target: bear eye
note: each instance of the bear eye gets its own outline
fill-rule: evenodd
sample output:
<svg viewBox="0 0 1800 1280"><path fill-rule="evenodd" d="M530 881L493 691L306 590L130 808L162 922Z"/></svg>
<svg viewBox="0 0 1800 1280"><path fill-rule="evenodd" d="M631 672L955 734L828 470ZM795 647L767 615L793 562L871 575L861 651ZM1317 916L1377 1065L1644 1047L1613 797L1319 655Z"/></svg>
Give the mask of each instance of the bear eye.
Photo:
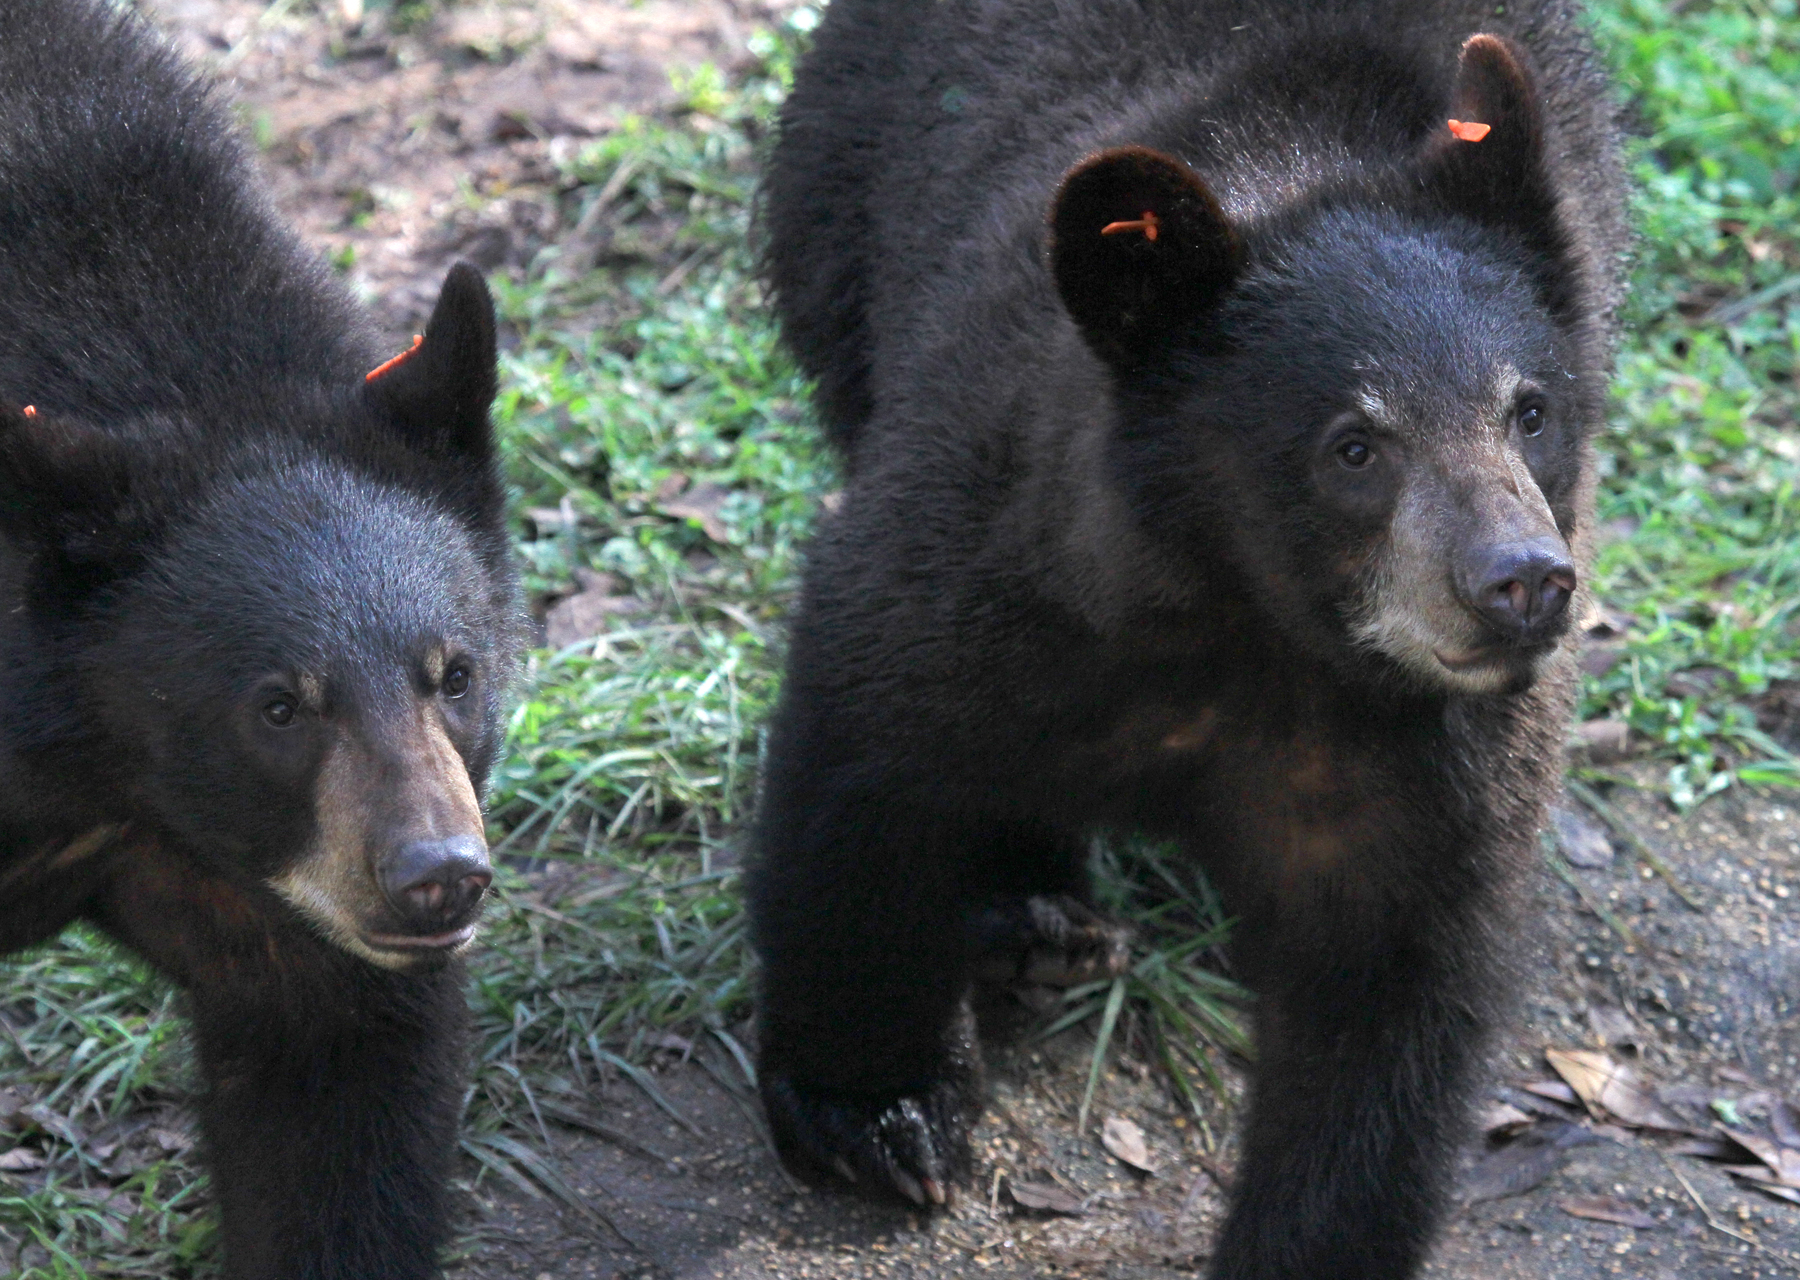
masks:
<svg viewBox="0 0 1800 1280"><path fill-rule="evenodd" d="M291 696L283 694L271 699L262 706L261 713L266 722L277 728L285 728L292 724L297 712L297 703Z"/></svg>
<svg viewBox="0 0 1800 1280"><path fill-rule="evenodd" d="M1342 465L1352 470L1365 468L1374 459L1374 452L1367 442L1360 439L1351 438L1342 442L1335 449L1336 456Z"/></svg>
<svg viewBox="0 0 1800 1280"><path fill-rule="evenodd" d="M1547 419L1542 405L1535 402L1527 402L1517 412L1517 423L1523 435L1533 437L1540 435L1544 429Z"/></svg>
<svg viewBox="0 0 1800 1280"><path fill-rule="evenodd" d="M460 698L465 695L469 687L471 676L466 665L459 664L450 668L444 676L441 687L445 696L452 699Z"/></svg>

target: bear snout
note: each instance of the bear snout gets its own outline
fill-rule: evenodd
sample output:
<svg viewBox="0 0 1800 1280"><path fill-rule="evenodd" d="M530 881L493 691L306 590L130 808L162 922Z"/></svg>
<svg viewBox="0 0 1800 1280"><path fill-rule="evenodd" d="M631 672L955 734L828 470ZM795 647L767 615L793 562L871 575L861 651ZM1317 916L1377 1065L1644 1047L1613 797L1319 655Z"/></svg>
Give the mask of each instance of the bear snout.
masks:
<svg viewBox="0 0 1800 1280"><path fill-rule="evenodd" d="M1474 547L1464 560L1461 585L1467 603L1503 643L1522 646L1536 645L1555 638L1567 627L1567 606L1577 584L1576 571L1565 543L1555 535Z"/></svg>
<svg viewBox="0 0 1800 1280"><path fill-rule="evenodd" d="M379 867L377 877L382 894L401 922L417 936L412 939L383 937L380 941L388 945L429 945L459 933L479 907L493 876L485 843L478 836L462 835L439 839L413 839L400 844Z"/></svg>

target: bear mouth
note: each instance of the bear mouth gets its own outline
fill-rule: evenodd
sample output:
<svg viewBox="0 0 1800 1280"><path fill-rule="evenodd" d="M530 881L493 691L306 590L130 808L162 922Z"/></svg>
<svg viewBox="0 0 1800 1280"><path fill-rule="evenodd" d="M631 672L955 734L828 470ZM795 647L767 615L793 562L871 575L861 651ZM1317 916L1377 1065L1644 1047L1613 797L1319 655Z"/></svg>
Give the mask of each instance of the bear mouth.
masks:
<svg viewBox="0 0 1800 1280"><path fill-rule="evenodd" d="M1516 655L1516 651L1504 649L1498 646L1488 645L1457 650L1443 649L1434 649L1434 656L1441 665L1454 672L1463 672L1509 660Z"/></svg>
<svg viewBox="0 0 1800 1280"><path fill-rule="evenodd" d="M365 934L361 936L364 944L374 949L419 954L455 951L473 941L477 927L473 921L456 929L429 935L389 934Z"/></svg>
<svg viewBox="0 0 1800 1280"><path fill-rule="evenodd" d="M1518 666L1535 658L1550 645L1522 646L1500 643L1490 643L1458 649L1442 648L1434 649L1433 656L1445 669L1458 674Z"/></svg>

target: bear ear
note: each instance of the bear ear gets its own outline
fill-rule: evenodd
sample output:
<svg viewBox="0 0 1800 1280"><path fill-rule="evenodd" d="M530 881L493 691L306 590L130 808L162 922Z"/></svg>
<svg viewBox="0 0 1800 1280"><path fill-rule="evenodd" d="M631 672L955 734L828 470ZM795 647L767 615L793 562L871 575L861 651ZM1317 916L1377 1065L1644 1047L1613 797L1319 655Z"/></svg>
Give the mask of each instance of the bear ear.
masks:
<svg viewBox="0 0 1800 1280"><path fill-rule="evenodd" d="M79 593L130 572L144 559L155 532L149 511L133 500L133 469L118 439L92 425L31 407L0 406L0 534L41 555L43 568L53 574L63 590Z"/></svg>
<svg viewBox="0 0 1800 1280"><path fill-rule="evenodd" d="M1213 195L1189 166L1174 157L1143 147L1121 147L1096 154L1075 167L1064 177L1050 214L1050 264L1062 300L1092 349L1116 369L1135 369L1186 325L1212 307L1236 279L1242 267L1243 245Z"/></svg>
<svg viewBox="0 0 1800 1280"><path fill-rule="evenodd" d="M1477 34L1463 44L1452 95L1450 119L1431 137L1422 160L1423 187L1440 205L1477 223L1505 228L1520 236L1549 265L1562 263L1567 250L1548 164L1544 110L1527 53L1516 43L1494 34ZM1559 312L1572 300L1565 285L1556 283L1566 272L1543 272L1552 310Z"/></svg>
<svg viewBox="0 0 1800 1280"><path fill-rule="evenodd" d="M493 434L488 411L497 390L497 353L493 301L479 272L467 263L457 263L450 270L424 334L416 339L412 349L370 371L365 378L365 393L372 408L391 423L408 443L433 456L487 460L493 454Z"/></svg>

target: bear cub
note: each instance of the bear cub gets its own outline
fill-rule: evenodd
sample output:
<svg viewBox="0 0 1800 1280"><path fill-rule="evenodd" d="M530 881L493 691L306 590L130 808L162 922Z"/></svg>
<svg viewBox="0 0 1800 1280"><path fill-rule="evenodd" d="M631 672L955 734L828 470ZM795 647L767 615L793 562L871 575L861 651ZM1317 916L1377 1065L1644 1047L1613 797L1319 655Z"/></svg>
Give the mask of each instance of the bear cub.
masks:
<svg viewBox="0 0 1800 1280"><path fill-rule="evenodd" d="M421 342L395 362L329 270L277 222L222 108L141 21L108 0L4 0L0 49L0 781L0 951L38 943L77 918L94 922L185 989L206 1085L199 1107L206 1164L222 1211L226 1276L402 1280L433 1275L449 1223L446 1186L467 1072L460 953L471 941L491 874L480 802L523 638L488 410L497 385L493 304L472 267L453 268Z"/></svg>
<svg viewBox="0 0 1800 1280"><path fill-rule="evenodd" d="M1096 831L1139 832L1177 844L1209 874L1236 920L1234 962L1257 995L1254 1081L1230 1216L1210 1265L1215 1278L1393 1279L1415 1273L1441 1213L1484 1039L1501 1009L1512 897L1561 774L1594 481L1589 440L1602 418L1626 232L1613 100L1573 4L1298 0L833 0L787 104L766 190L767 263L781 318L850 478L812 548L767 759L748 894L759 953L761 1090L783 1159L810 1180L930 1204L967 1170L980 1067L967 1013L971 975L1056 942L1095 946L1083 852Z"/></svg>

